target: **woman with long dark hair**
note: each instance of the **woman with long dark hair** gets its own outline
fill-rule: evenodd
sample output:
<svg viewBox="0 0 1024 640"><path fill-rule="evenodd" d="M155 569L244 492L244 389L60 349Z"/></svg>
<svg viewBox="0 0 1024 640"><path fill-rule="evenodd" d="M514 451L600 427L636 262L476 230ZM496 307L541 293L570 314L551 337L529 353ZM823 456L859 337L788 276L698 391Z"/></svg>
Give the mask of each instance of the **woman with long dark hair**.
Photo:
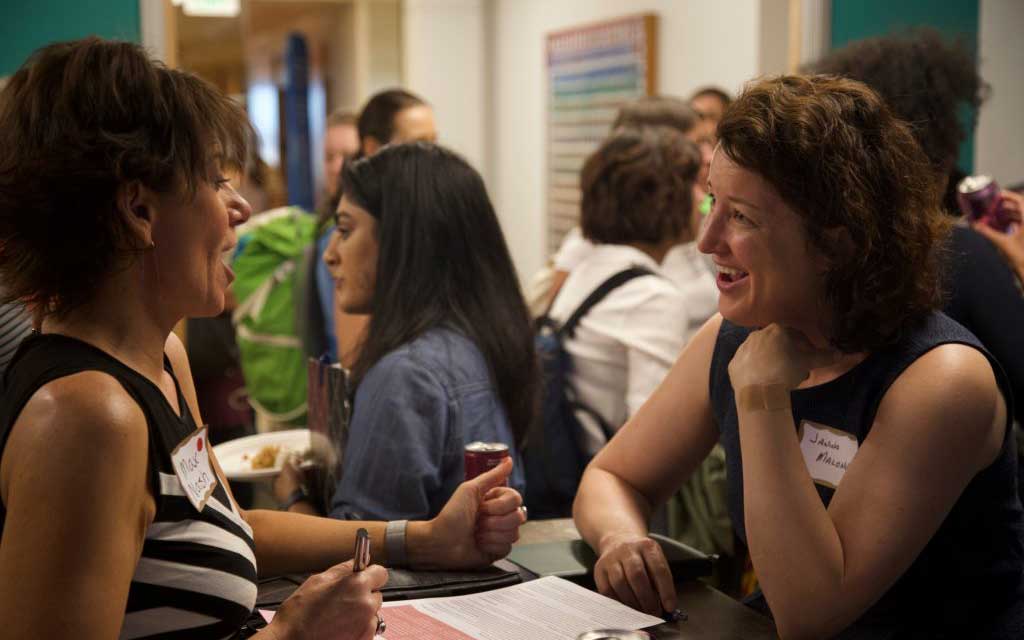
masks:
<svg viewBox="0 0 1024 640"><path fill-rule="evenodd" d="M386 147L376 155L345 165L341 183L342 196L336 216L337 228L323 257L336 280L336 301L340 311L371 314L366 338L352 372L356 388L351 426L331 515L343 518L412 518L437 512L463 478L463 447L471 441L496 441L509 445L513 458L533 417L538 386L530 320L503 235L479 174L454 153L427 142ZM522 470L517 467L510 478L513 486L522 487Z"/></svg>

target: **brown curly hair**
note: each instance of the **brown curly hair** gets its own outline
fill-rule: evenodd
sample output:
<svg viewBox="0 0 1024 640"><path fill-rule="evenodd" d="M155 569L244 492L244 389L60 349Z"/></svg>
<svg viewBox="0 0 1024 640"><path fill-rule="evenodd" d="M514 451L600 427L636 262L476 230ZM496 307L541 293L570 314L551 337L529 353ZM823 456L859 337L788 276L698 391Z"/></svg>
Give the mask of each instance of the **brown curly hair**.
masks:
<svg viewBox="0 0 1024 640"><path fill-rule="evenodd" d="M688 225L693 206L692 185L700 165L700 153L696 146L675 129L658 126L636 129L627 128L617 130L588 158L581 172L582 205L581 210L581 229L585 238L595 243L618 244L645 243L658 244L669 238L677 238Z"/></svg>
<svg viewBox="0 0 1024 640"><path fill-rule="evenodd" d="M780 76L751 84L727 110L718 126L721 149L738 164L763 176L803 220L811 247L831 259L825 278L825 304L831 312L831 326L823 328L835 347L845 352L872 351L898 340L905 330L942 303L940 255L951 222L941 212L935 174L907 124L897 118L879 95L860 82L831 76Z"/></svg>
<svg viewBox="0 0 1024 640"><path fill-rule="evenodd" d="M140 249L115 201L120 187L135 181L153 190L191 200L200 182L214 180L221 168L244 168L250 140L256 138L242 108L205 81L189 73L169 69L154 60L137 44L91 38L53 44L36 51L9 81L0 95L0 279L4 284L2 302L18 300L47 313L63 315L90 300L107 276L126 265Z"/></svg>

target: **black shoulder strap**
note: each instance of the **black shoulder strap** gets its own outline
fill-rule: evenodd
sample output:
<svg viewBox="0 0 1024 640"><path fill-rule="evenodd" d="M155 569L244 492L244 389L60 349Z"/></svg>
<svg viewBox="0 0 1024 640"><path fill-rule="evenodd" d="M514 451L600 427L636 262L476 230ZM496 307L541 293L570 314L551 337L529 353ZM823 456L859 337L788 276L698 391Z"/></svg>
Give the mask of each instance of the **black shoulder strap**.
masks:
<svg viewBox="0 0 1024 640"><path fill-rule="evenodd" d="M560 331L564 336L572 337L576 327L583 317L610 292L629 281L635 278L646 275L656 275L652 271L644 267L633 267L612 275L593 291L581 304L562 326Z"/></svg>

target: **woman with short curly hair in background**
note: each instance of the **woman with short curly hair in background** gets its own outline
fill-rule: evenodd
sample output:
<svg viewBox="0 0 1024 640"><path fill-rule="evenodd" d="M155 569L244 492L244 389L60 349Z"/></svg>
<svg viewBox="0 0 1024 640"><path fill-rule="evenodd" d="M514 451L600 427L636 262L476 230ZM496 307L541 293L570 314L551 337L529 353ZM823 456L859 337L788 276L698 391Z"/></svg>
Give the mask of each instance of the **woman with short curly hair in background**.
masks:
<svg viewBox="0 0 1024 640"><path fill-rule="evenodd" d="M696 146L675 129L664 127L616 130L587 160L581 172L581 225L583 237L595 245L590 255L573 269L553 302L548 317L563 325L593 291L617 274L636 267L645 272L615 288L583 316L575 330L563 340L574 365L568 377L577 401L591 410L576 412L584 429L583 450L589 455L596 453L638 408L658 385L683 347L688 319L685 301L673 283L661 273L660 264L671 247L686 237L693 205L693 182L701 162Z"/></svg>

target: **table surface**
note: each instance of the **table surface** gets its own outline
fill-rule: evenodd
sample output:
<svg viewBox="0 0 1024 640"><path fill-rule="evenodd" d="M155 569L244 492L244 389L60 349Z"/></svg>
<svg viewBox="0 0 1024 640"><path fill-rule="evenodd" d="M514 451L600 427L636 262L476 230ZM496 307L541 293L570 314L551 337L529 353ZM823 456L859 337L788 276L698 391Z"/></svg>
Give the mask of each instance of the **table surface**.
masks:
<svg viewBox="0 0 1024 640"><path fill-rule="evenodd" d="M667 623L649 630L659 640L755 640L776 638L774 626L771 621L719 591L699 581L686 581L676 585L680 607L688 616L687 620L675 623ZM519 545L577 539L580 537L571 519L529 521L521 527Z"/></svg>

